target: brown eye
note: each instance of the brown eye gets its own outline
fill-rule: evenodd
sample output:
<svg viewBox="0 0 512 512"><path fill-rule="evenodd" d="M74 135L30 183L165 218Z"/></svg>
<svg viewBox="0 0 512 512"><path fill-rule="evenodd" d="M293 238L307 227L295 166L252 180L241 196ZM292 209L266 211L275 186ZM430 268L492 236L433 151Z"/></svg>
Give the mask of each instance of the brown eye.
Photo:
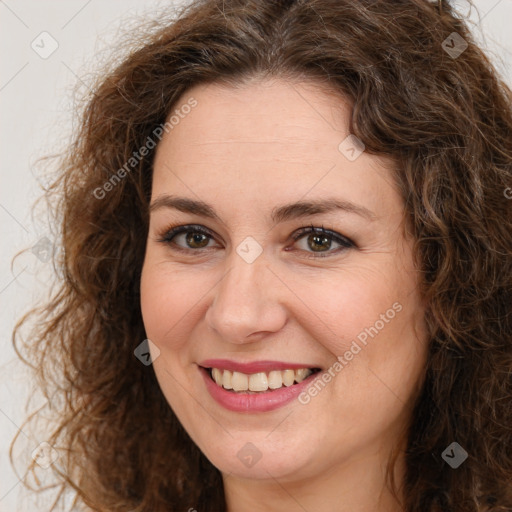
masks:
<svg viewBox="0 0 512 512"><path fill-rule="evenodd" d="M158 241L170 245L179 250L194 250L208 248L208 244L214 239L210 232L201 226L187 225L189 226L179 226L169 229L160 237Z"/></svg>
<svg viewBox="0 0 512 512"><path fill-rule="evenodd" d="M209 238L204 234L196 232L188 232L185 237L186 243L189 247L194 248L202 248L208 246Z"/></svg>
<svg viewBox="0 0 512 512"><path fill-rule="evenodd" d="M314 234L310 234L306 239L308 247L315 251L321 251L331 249L332 239L323 235Z"/></svg>
<svg viewBox="0 0 512 512"><path fill-rule="evenodd" d="M323 257L333 255L347 249L355 247L355 245L351 240L336 232L317 227L312 226L307 228L301 228L292 238L297 242L302 242L300 249L312 255L307 257ZM333 244L339 246L332 249Z"/></svg>

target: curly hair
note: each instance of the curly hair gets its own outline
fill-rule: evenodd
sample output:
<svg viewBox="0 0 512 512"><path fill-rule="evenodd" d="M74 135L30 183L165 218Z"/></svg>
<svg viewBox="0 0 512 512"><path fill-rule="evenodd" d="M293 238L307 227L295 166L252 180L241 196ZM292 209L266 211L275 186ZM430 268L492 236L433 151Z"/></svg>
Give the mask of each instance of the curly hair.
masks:
<svg viewBox="0 0 512 512"><path fill-rule="evenodd" d="M395 178L404 202L404 215L414 243L414 258L421 277L420 289L425 301L429 347L423 386L413 408L405 455L404 510L411 512L492 512L512 510L512 202L505 193L512 185L512 93L473 38L464 19L449 4L424 0L197 0L182 8L174 18L162 18L159 26L138 40L143 42L97 82L87 101L74 141L60 161L59 176L47 192L63 249L57 263L62 275L49 301L20 320L12 337L19 354L32 366L58 423L46 440L64 454L54 469L61 498L67 489L75 492L75 504L97 511L169 512L193 506L200 512L218 512L226 508L221 475L190 439L164 398L153 371L136 360L133 349L146 337L141 315L139 283L145 251L154 150L134 160L134 154L167 121L180 97L192 86L218 82L236 87L255 77L282 77L292 80L308 80L341 93L352 102L350 131L363 141L369 154L385 154L397 160ZM442 451L455 440L468 452L468 459L455 471L442 460ZM468 46L458 55L453 52L455 32ZM30 335L20 332L30 325Z"/></svg>

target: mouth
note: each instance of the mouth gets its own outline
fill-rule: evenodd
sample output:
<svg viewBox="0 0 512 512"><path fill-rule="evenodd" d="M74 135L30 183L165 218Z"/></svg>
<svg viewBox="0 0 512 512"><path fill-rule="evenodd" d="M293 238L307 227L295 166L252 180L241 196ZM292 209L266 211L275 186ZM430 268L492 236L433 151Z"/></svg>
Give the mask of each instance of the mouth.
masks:
<svg viewBox="0 0 512 512"><path fill-rule="evenodd" d="M234 394L254 394L267 393L285 388L296 386L312 375L321 371L321 368L307 368L276 370L272 370L267 372L260 372L249 374L212 367L208 368L202 367L208 374L211 380L219 387Z"/></svg>

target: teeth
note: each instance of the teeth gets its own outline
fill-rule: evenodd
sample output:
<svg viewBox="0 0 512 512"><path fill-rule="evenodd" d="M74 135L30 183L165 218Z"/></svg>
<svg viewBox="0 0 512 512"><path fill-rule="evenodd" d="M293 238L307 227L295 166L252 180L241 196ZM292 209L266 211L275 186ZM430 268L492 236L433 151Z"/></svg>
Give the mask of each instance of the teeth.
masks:
<svg viewBox="0 0 512 512"><path fill-rule="evenodd" d="M232 372L228 370L223 371L222 380L222 387L229 390L232 389Z"/></svg>
<svg viewBox="0 0 512 512"><path fill-rule="evenodd" d="M215 381L218 385L222 385L222 381L223 379L222 375L222 371L216 368L213 368L212 371L212 376Z"/></svg>
<svg viewBox="0 0 512 512"><path fill-rule="evenodd" d="M282 387L283 383L282 376L282 372L280 371L272 371L269 373L268 380L268 387L271 389L277 389L281 387Z"/></svg>
<svg viewBox="0 0 512 512"><path fill-rule="evenodd" d="M294 384L294 382L299 383L303 381L313 373L311 369L303 368L296 370L289 369L282 371L275 370L271 371L267 374L263 372L249 375L239 372L232 372L228 370L221 370L216 368L212 368L211 372L213 380L220 386L225 389L237 392L251 391L252 392L263 392L278 389L284 386L288 387Z"/></svg>
<svg viewBox="0 0 512 512"><path fill-rule="evenodd" d="M266 391L268 388L268 381L266 373L256 373L258 374L253 374L249 376L249 390L254 391Z"/></svg>
<svg viewBox="0 0 512 512"><path fill-rule="evenodd" d="M312 373L311 370L304 368L302 369L300 369L296 370L296 378L297 382L300 382L309 376L310 373Z"/></svg>
<svg viewBox="0 0 512 512"><path fill-rule="evenodd" d="M249 382L248 375L238 372L233 372L233 373L231 381L232 389L235 391L245 391L249 389L248 384ZM217 383L220 385L218 382Z"/></svg>
<svg viewBox="0 0 512 512"><path fill-rule="evenodd" d="M295 378L295 371L293 370L285 370L283 373L283 384L288 387L292 385L293 385Z"/></svg>

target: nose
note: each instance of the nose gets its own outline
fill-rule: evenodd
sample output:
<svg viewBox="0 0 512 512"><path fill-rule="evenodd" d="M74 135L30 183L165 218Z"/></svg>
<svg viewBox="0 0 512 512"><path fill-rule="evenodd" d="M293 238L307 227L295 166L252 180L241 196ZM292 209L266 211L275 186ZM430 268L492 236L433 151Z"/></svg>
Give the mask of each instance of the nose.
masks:
<svg viewBox="0 0 512 512"><path fill-rule="evenodd" d="M242 344L261 340L270 333L278 332L286 324L287 318L286 310L282 300L285 287L271 270L263 253L253 263L248 263L234 251L230 258L228 270L217 286L213 290L214 296L205 316L207 324L213 329L222 340L231 343Z"/></svg>

